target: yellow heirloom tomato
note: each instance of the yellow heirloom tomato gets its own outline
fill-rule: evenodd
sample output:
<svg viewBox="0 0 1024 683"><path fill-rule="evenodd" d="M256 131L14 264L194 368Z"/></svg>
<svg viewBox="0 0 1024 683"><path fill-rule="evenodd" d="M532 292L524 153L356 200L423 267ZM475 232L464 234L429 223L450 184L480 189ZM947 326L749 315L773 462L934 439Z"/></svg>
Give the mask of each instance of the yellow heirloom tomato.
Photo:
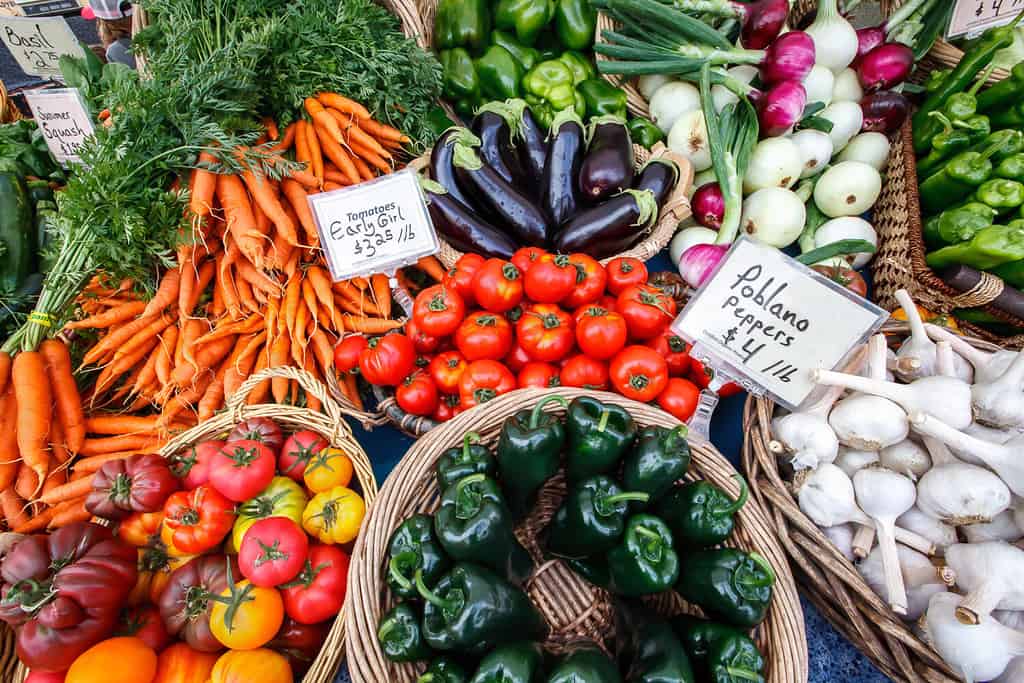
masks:
<svg viewBox="0 0 1024 683"><path fill-rule="evenodd" d="M365 513L365 504L362 498L354 491L343 486L338 486L316 495L307 506L303 514L302 525L306 532L315 537L321 542L327 544L345 544L356 538Z"/></svg>

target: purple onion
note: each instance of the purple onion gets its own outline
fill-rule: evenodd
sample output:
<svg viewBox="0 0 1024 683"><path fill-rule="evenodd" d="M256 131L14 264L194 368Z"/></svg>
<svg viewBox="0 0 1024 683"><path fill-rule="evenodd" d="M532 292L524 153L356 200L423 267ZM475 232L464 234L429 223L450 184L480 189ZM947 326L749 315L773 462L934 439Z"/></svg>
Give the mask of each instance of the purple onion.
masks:
<svg viewBox="0 0 1024 683"><path fill-rule="evenodd" d="M855 68L866 54L875 48L885 43L886 37L884 26L877 26L857 29L858 47L855 58L851 66Z"/></svg>
<svg viewBox="0 0 1024 683"><path fill-rule="evenodd" d="M775 85L760 98L758 106L758 117L762 136L771 137L782 135L792 128L801 118L807 103L806 91L800 82L792 81L786 81Z"/></svg>
<svg viewBox="0 0 1024 683"><path fill-rule="evenodd" d="M730 245L706 244L697 244L686 250L680 258L678 266L682 278L692 287L696 288L700 286L708 279L724 257Z"/></svg>
<svg viewBox="0 0 1024 683"><path fill-rule="evenodd" d="M810 71L815 62L815 49L813 40L810 35L802 31L791 31L780 36L767 47L765 56L760 69L761 80L768 85L785 81L802 81Z"/></svg>
<svg viewBox="0 0 1024 683"><path fill-rule="evenodd" d="M900 93L889 91L882 91L865 96L860 103L863 114L863 119L862 131L882 132L888 135L893 133L899 129L909 114L910 104L906 97Z"/></svg>
<svg viewBox="0 0 1024 683"><path fill-rule="evenodd" d="M903 82L909 76L914 64L914 53L909 47L901 43L887 43L876 47L863 56L856 68L859 81L866 92L872 92L889 89Z"/></svg>
<svg viewBox="0 0 1024 683"><path fill-rule="evenodd" d="M725 201L718 182L709 182L699 187L695 192L691 201L691 208L694 218L699 225L716 230L720 229L725 211Z"/></svg>
<svg viewBox="0 0 1024 683"><path fill-rule="evenodd" d="M787 20L789 12L789 0L758 0L746 4L733 1L732 5L740 15L743 23L741 31L741 44L748 49L764 49L774 41Z"/></svg>

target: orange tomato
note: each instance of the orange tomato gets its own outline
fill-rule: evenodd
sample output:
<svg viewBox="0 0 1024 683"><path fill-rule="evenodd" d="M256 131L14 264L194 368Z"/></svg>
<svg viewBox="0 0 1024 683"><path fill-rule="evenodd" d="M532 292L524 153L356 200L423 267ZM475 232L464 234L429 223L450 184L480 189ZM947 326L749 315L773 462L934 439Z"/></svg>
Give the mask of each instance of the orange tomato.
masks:
<svg viewBox="0 0 1024 683"><path fill-rule="evenodd" d="M293 677L289 664L283 656L272 650L262 648L242 651L236 650L228 651L219 658L209 677L209 683L251 683L255 681L262 683L293 683Z"/></svg>
<svg viewBox="0 0 1024 683"><path fill-rule="evenodd" d="M164 515L162 510L156 512L148 513L135 512L121 522L118 527L117 534L122 540L135 547L143 547L150 543L151 538L159 536Z"/></svg>
<svg viewBox="0 0 1024 683"><path fill-rule="evenodd" d="M157 604L160 596L168 583L171 573L195 557L191 555L179 556L171 556L161 542L157 541L153 545L138 548L137 577L135 585L129 595L128 604L134 606L148 603Z"/></svg>
<svg viewBox="0 0 1024 683"><path fill-rule="evenodd" d="M160 529L160 539L166 549L167 555L174 557L185 557L190 558L195 556L179 549L173 543L174 530L167 526L166 522L162 522Z"/></svg>
<svg viewBox="0 0 1024 683"><path fill-rule="evenodd" d="M337 486L347 486L353 476L353 465L348 456L340 449L332 447L323 449L309 461L304 472L304 481L308 489L314 493L318 493L329 490Z"/></svg>
<svg viewBox="0 0 1024 683"><path fill-rule="evenodd" d="M218 655L214 653L206 653L195 650L185 643L179 642L165 649L159 656L156 677L152 683L206 683L218 659Z"/></svg>
<svg viewBox="0 0 1024 683"><path fill-rule="evenodd" d="M65 683L152 683L157 670L157 654L140 639L135 637L118 637L102 641L87 650L75 660L65 676Z"/></svg>
<svg viewBox="0 0 1024 683"><path fill-rule="evenodd" d="M258 648L272 640L282 625L284 614L282 597L276 589L256 586L246 579L223 590L210 613L210 628L216 639L225 646L234 650L249 650Z"/></svg>

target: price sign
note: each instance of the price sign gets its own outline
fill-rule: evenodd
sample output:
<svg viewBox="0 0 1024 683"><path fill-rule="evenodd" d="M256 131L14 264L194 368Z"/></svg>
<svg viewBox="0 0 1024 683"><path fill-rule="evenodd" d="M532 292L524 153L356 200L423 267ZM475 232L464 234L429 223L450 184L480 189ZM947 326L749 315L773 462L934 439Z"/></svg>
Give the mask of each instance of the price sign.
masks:
<svg viewBox="0 0 1024 683"><path fill-rule="evenodd" d="M953 12L948 31L946 35L951 38L968 34L975 35L990 27L1010 23L1024 8L1024 0L957 0Z"/></svg>
<svg viewBox="0 0 1024 683"><path fill-rule="evenodd" d="M745 237L736 242L710 279L700 288L671 326L673 330L695 344L694 353L729 375L741 379L753 393L767 393L777 402L791 409L799 405L815 387L811 374L818 368L833 369L854 348L880 327L888 316L885 311L846 290L775 249Z"/></svg>
<svg viewBox="0 0 1024 683"><path fill-rule="evenodd" d="M52 155L64 168L68 168L70 163L80 163L79 150L85 138L92 135L94 131L92 120L79 91L73 88L36 91L26 91L25 96Z"/></svg>
<svg viewBox="0 0 1024 683"><path fill-rule="evenodd" d="M20 16L22 13L15 0L0 0L0 16Z"/></svg>
<svg viewBox="0 0 1024 683"><path fill-rule="evenodd" d="M334 281L375 273L393 273L398 267L412 263L422 257L436 253L440 245L428 213L417 175L413 170L406 170L367 182L330 192L312 195L308 199Z"/></svg>
<svg viewBox="0 0 1024 683"><path fill-rule="evenodd" d="M65 20L59 17L49 18L32 18L5 16L0 16L0 37L23 70L28 74L45 77L60 76L59 60L62 55L77 57L84 56L82 47Z"/></svg>

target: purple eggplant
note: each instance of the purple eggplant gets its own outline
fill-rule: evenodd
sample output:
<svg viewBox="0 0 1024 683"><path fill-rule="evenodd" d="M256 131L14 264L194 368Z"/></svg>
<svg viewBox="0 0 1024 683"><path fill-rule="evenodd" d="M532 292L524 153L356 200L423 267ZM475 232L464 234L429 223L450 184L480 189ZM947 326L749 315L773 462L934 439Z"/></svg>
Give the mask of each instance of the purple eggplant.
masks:
<svg viewBox="0 0 1024 683"><path fill-rule="evenodd" d="M474 208L474 204L459 186L453 164L454 145L459 141L472 146L478 146L482 142L469 129L462 127L452 127L445 131L437 140L431 153L429 168L431 178L442 186L447 192L451 198L458 201L468 208Z"/></svg>
<svg viewBox="0 0 1024 683"><path fill-rule="evenodd" d="M641 171L634 184L634 189L641 190L651 190L654 194L655 203L659 207L664 203L670 193L675 187L679 180L680 172L678 165L670 159L657 158L648 162Z"/></svg>
<svg viewBox="0 0 1024 683"><path fill-rule="evenodd" d="M582 121L572 108L567 108L558 114L552 123L552 131L541 186L541 203L553 225L560 226L575 215L577 210L576 181L581 166L583 151L585 147L585 133Z"/></svg>
<svg viewBox="0 0 1024 683"><path fill-rule="evenodd" d="M447 242L460 251L478 253L484 256L506 259L511 258L518 246L510 237L492 225L459 202L439 183L425 178L421 178L421 186L428 201L428 209L434 226Z"/></svg>
<svg viewBox="0 0 1024 683"><path fill-rule="evenodd" d="M460 185L489 209L489 213L500 219L502 225L523 244L533 246L543 246L550 240L550 230L548 221L541 210L528 198L483 161L475 148L467 144L455 143L453 162Z"/></svg>
<svg viewBox="0 0 1024 683"><path fill-rule="evenodd" d="M479 109L471 124L471 131L481 139L480 154L482 159L504 179L513 184L523 184L523 178L512 136L510 117L516 114L503 102L489 102Z"/></svg>
<svg viewBox="0 0 1024 683"><path fill-rule="evenodd" d="M547 131L539 125L529 108L522 100L510 100L508 104L513 104L517 107L522 107L520 115L520 125L515 134L521 165L531 187L535 187L542 179L548 154Z"/></svg>
<svg viewBox="0 0 1024 683"><path fill-rule="evenodd" d="M658 208L653 191L629 189L607 201L584 211L572 219L556 237L554 247L560 253L582 252L599 259L612 256L633 246L644 237L657 218Z"/></svg>
<svg viewBox="0 0 1024 683"><path fill-rule="evenodd" d="M607 198L616 193L631 187L634 175L634 164L632 144L628 128L622 119L613 115L597 117L591 121L590 143L580 169L578 184L581 195L592 202Z"/></svg>

